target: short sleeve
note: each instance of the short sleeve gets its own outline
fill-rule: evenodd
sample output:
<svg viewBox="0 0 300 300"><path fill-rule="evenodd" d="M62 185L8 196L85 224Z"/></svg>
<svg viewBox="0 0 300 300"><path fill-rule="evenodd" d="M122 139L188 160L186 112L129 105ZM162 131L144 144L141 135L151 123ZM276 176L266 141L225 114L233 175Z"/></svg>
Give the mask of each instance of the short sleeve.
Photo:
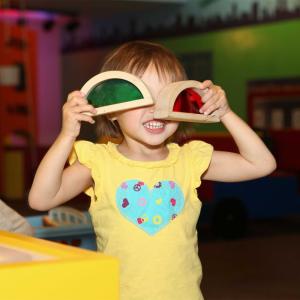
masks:
<svg viewBox="0 0 300 300"><path fill-rule="evenodd" d="M190 154L190 164L192 171L192 175L194 179L194 186L196 187L200 186L201 182L201 178L202 174L206 171L209 166L211 159L213 151L213 147L212 145L202 141L192 141L187 144Z"/></svg>
<svg viewBox="0 0 300 300"><path fill-rule="evenodd" d="M71 165L77 160L83 165L90 169L91 171L92 176L94 179L94 175L95 171L93 167L95 164L96 149L96 145L94 143L87 141L79 141L75 142L72 150L69 157L69 164ZM86 190L85 189L85 193L91 197L94 197L94 191L93 187L91 187Z"/></svg>

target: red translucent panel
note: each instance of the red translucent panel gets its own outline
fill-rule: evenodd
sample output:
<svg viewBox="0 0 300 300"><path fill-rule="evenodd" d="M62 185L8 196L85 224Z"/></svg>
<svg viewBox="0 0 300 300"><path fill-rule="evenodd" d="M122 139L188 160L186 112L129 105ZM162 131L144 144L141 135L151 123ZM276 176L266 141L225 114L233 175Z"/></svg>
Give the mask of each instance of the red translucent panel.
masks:
<svg viewBox="0 0 300 300"><path fill-rule="evenodd" d="M199 111L203 104L201 96L193 89L192 88L188 88L188 89L183 90L177 97L174 103L173 111L176 112L196 113L200 113Z"/></svg>

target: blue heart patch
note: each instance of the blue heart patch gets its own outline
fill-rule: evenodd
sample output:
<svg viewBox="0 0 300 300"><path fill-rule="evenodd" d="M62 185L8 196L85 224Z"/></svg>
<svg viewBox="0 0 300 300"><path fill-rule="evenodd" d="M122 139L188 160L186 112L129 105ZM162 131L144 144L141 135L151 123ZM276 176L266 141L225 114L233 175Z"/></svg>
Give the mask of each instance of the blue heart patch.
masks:
<svg viewBox="0 0 300 300"><path fill-rule="evenodd" d="M122 183L117 190L116 196L117 206L122 215L131 222L150 235L154 235L176 218L178 214L182 211L184 204L184 197L180 187L173 181L161 181L155 184L153 188L150 190L144 182L135 179L133 180L129 180Z"/></svg>

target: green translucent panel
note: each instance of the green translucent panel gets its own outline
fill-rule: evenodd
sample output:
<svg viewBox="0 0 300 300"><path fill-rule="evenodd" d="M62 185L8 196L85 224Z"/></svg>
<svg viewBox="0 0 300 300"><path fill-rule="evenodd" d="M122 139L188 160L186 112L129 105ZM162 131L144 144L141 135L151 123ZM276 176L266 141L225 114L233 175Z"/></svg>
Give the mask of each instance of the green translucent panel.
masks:
<svg viewBox="0 0 300 300"><path fill-rule="evenodd" d="M143 99L143 96L139 89L133 84L131 82L121 79L109 79L102 82L97 85L91 90L87 96L88 101L95 107L99 107L116 104L141 99Z"/></svg>

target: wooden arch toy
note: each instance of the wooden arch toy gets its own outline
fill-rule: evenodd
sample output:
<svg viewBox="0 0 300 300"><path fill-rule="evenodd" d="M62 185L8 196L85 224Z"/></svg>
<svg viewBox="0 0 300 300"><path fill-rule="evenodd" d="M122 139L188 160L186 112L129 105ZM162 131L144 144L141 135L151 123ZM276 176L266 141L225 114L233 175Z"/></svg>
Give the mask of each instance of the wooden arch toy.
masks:
<svg viewBox="0 0 300 300"><path fill-rule="evenodd" d="M168 120L190 122L207 123L220 122L219 118L215 115L205 115L199 112L200 109L203 104L201 97L205 92L199 89L200 82L192 80L182 81L174 82L169 84L159 93L158 97L159 101L157 101L155 105L154 118L159 119L163 119ZM196 93L195 88L197 91Z"/></svg>
<svg viewBox="0 0 300 300"><path fill-rule="evenodd" d="M96 115L106 114L108 113L135 108L154 104L151 94L141 79L129 73L121 71L105 71L93 77L85 83L81 90L85 94L87 99L97 110Z"/></svg>
<svg viewBox="0 0 300 300"><path fill-rule="evenodd" d="M87 99L97 110L96 115L107 114L119 111L146 106L155 105L154 118L177 121L205 123L211 123L220 121L218 117L214 115L205 115L199 112L199 110L203 104L201 97L205 93L199 87L200 82L192 80L174 82L169 84L159 93L158 97L155 102L150 92L144 83L141 79L129 73L121 71L105 71L93 77L85 83L81 90L85 94Z"/></svg>

